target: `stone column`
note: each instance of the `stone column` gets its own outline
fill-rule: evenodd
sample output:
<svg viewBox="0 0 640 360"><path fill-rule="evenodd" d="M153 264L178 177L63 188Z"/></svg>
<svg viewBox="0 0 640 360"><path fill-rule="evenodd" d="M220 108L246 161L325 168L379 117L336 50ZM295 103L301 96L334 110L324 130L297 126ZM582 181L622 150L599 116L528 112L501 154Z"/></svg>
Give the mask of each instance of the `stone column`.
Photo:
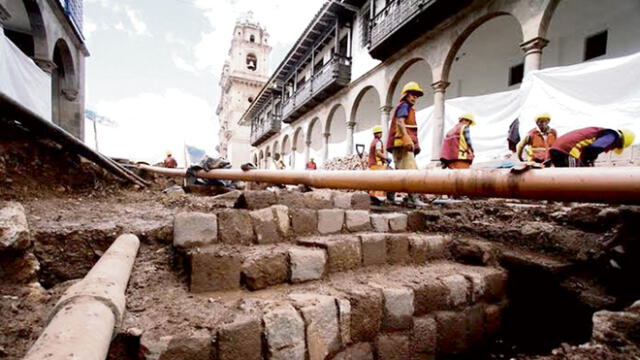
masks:
<svg viewBox="0 0 640 360"><path fill-rule="evenodd" d="M290 162L291 170L295 170L296 160L296 155L297 147L293 146L292 149L290 160Z"/></svg>
<svg viewBox="0 0 640 360"><path fill-rule="evenodd" d="M323 161L327 161L328 160L329 152L329 142L330 136L331 134L327 132L328 133L323 133L324 140L323 149Z"/></svg>
<svg viewBox="0 0 640 360"><path fill-rule="evenodd" d="M349 122L345 125L347 125L347 150L346 154L348 155L352 155L353 154L354 142L354 131L356 123L354 122Z"/></svg>
<svg viewBox="0 0 640 360"><path fill-rule="evenodd" d="M450 83L442 80L436 82L431 85L434 92L434 105L432 117L432 121L434 121L434 127L431 162L439 162L440 158L440 152L443 139L444 131L445 94L445 92Z"/></svg>
<svg viewBox="0 0 640 360"><path fill-rule="evenodd" d="M524 42L519 46L525 54L524 57L524 73L525 75L531 71L536 70L540 70L542 62L542 49L550 42L546 39L541 37L537 37L530 40Z"/></svg>
<svg viewBox="0 0 640 360"><path fill-rule="evenodd" d="M389 127L390 119L390 114L393 109L393 107L387 105L380 108L381 117L380 120L380 124L383 128L383 136L382 138L385 143L385 147L387 145L386 142Z"/></svg>
<svg viewBox="0 0 640 360"><path fill-rule="evenodd" d="M306 147L305 150L305 166L306 168L306 164L309 162L310 158L310 151L311 141L306 141L308 142L305 142Z"/></svg>

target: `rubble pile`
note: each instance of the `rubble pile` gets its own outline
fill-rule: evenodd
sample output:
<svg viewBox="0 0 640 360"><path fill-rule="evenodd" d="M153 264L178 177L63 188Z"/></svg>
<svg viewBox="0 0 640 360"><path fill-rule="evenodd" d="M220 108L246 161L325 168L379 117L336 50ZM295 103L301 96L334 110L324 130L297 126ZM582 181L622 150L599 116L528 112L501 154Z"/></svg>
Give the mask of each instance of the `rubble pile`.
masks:
<svg viewBox="0 0 640 360"><path fill-rule="evenodd" d="M356 154L346 156L342 157L333 158L325 162L322 167L323 170L365 170L368 168L367 161L368 154L366 152L361 158Z"/></svg>

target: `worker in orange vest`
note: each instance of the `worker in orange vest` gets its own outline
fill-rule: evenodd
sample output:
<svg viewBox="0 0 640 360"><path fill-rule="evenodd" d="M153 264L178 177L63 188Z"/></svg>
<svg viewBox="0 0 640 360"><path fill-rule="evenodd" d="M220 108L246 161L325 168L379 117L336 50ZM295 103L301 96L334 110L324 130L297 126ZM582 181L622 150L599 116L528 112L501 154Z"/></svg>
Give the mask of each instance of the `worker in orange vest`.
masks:
<svg viewBox="0 0 640 360"><path fill-rule="evenodd" d="M472 163L474 158L474 153L471 140L469 127L476 124L474 115L470 113L467 113L459 117L459 123L447 133L443 142L441 150L441 160L443 168L456 169L468 169Z"/></svg>
<svg viewBox="0 0 640 360"><path fill-rule="evenodd" d="M588 127L575 130L563 135L558 138L550 150L550 159L555 167L584 167L593 166L596 159L601 153L613 150L617 154L622 154L623 150L632 145L635 139L635 135L631 130L625 129L618 130L596 127Z"/></svg>
<svg viewBox="0 0 640 360"><path fill-rule="evenodd" d="M374 137L370 145L368 155L368 166L369 170L388 170L388 164L390 161L385 154L383 141L381 140L383 133L383 127L377 124L372 130ZM386 195L385 191L375 190L371 190L368 194L372 197L374 202L383 200Z"/></svg>
<svg viewBox="0 0 640 360"><path fill-rule="evenodd" d="M539 163L543 163L550 159L549 150L553 145L557 138L557 134L556 130L549 127L549 123L551 119L550 115L547 113L542 113L536 117L536 123L537 127L529 131L529 132L522 141L518 143L516 151L518 158L522 161L531 161ZM526 151L527 156L523 158L523 151Z"/></svg>
<svg viewBox="0 0 640 360"><path fill-rule="evenodd" d="M166 152L166 157L163 162L164 167L167 168L176 168L177 166L177 161L172 156L171 150Z"/></svg>
<svg viewBox="0 0 640 360"><path fill-rule="evenodd" d="M317 169L317 165L314 161L314 158L310 158L309 162L306 164L305 169L308 170L315 170Z"/></svg>

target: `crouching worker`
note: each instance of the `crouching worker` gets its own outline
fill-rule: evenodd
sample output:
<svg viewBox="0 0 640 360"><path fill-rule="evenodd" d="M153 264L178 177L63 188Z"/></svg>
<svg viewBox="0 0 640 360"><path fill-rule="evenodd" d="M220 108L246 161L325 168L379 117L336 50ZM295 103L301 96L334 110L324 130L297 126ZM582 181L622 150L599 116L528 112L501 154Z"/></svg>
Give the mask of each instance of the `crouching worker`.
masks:
<svg viewBox="0 0 640 360"><path fill-rule="evenodd" d="M456 169L468 169L472 164L474 157L474 153L471 141L470 131L469 127L476 124L473 114L468 113L459 117L459 121L457 125L447 133L443 142L441 150L441 160L443 168Z"/></svg>
<svg viewBox="0 0 640 360"><path fill-rule="evenodd" d="M636 135L631 131L626 129L617 130L597 127L588 127L575 130L563 135L558 138L550 150L550 157L551 161L555 167L587 167L594 166L594 162L601 153L614 150L616 154L622 154L623 150L633 144Z"/></svg>

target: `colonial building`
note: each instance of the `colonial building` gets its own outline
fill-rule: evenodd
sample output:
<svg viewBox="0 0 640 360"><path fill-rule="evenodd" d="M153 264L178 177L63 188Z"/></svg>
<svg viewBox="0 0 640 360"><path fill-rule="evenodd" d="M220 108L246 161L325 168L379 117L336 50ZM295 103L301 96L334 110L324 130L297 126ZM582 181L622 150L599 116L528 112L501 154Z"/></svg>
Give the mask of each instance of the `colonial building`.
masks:
<svg viewBox="0 0 640 360"><path fill-rule="evenodd" d="M218 152L229 160L235 168L243 163L250 162L250 127L239 123L240 117L249 105L254 101L256 96L269 78L269 57L271 48L268 42L268 32L251 18L251 13L246 18L239 20L234 29L233 36L227 59L223 67L220 83L221 96L216 113L219 117L219 141Z"/></svg>
<svg viewBox="0 0 640 360"><path fill-rule="evenodd" d="M333 0L324 4L240 120L244 124L251 124L252 160L262 168L271 167L274 154L283 154L291 168L303 169L308 157L314 157L317 162L353 153L355 143L369 144L370 130L377 123L387 127L391 113L399 98L402 85L409 81L418 81L427 90L416 110L431 107L430 123L435 128L429 146L432 160L438 159L444 131L445 100L467 96L483 95L518 89L525 74L533 70L628 55L640 51L640 2L633 0L600 1L592 0Z"/></svg>
<svg viewBox="0 0 640 360"><path fill-rule="evenodd" d="M85 57L89 55L82 32L83 7L82 0L0 0L0 35L5 51L0 51L0 62L5 62L4 73L0 73L0 92L5 101L12 101L48 120L52 121L78 138L83 140L84 132L85 74Z"/></svg>

